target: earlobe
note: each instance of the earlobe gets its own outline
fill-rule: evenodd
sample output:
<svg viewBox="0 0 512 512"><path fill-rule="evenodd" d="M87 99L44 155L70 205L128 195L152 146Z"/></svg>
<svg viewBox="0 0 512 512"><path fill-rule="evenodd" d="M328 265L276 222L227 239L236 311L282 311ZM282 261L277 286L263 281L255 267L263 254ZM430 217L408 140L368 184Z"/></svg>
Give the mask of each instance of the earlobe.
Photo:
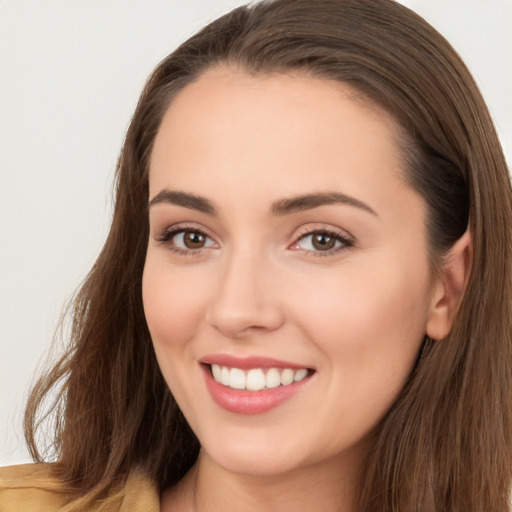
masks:
<svg viewBox="0 0 512 512"><path fill-rule="evenodd" d="M469 227L453 246L447 255L435 284L426 329L426 333L431 339L440 340L446 337L450 331L466 289L471 271L473 258L473 245L471 233Z"/></svg>

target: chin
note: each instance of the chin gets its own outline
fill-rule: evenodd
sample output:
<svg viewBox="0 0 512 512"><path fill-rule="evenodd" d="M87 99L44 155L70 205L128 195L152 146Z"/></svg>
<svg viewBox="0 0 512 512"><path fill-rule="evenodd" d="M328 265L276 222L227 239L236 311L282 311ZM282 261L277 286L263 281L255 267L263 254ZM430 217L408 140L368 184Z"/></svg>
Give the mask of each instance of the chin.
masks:
<svg viewBox="0 0 512 512"><path fill-rule="evenodd" d="M213 463L234 474L259 477L274 476L290 472L304 465L302 457L293 446L264 439L255 432L255 437L250 441L240 438L236 441L235 436L225 436L230 438L223 441L222 436L215 436L215 440L210 443L205 438L205 443L201 445L203 451Z"/></svg>
<svg viewBox="0 0 512 512"><path fill-rule="evenodd" d="M216 465L220 466L227 472L243 476L256 477L274 477L288 473L301 467L301 465L298 461L288 458L276 457L276 455L270 452L263 453L261 450L249 450L244 453L232 453L229 449L227 453L217 454L216 452L207 454Z"/></svg>

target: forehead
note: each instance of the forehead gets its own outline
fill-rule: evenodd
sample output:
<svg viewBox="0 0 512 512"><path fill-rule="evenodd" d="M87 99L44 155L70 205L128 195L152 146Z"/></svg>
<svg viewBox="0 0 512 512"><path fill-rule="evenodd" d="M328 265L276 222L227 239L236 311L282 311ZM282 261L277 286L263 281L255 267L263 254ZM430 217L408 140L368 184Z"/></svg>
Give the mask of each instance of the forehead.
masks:
<svg viewBox="0 0 512 512"><path fill-rule="evenodd" d="M371 184L374 188L390 180L403 183L397 124L387 113L347 84L320 79L305 75L254 75L221 66L206 72L195 82L185 87L173 100L164 117L155 141L150 164L150 198L164 188L199 188L201 192L209 192L213 187L240 185L270 195L284 192L278 185L289 195L304 193L304 189L327 189L359 195Z"/></svg>

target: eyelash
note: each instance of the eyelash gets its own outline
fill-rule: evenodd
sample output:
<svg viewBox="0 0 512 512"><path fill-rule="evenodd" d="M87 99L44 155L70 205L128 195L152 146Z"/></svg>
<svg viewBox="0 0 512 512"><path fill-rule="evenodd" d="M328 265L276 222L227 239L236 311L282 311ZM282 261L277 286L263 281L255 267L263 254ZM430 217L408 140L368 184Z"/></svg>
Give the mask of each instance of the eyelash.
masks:
<svg viewBox="0 0 512 512"><path fill-rule="evenodd" d="M179 234L188 232L197 234L211 240L211 237L204 231L196 227L180 225L166 230L161 234L156 236L155 240L163 245L167 246L168 249L175 253L182 255L192 255L197 256L201 254L203 248L193 249L187 249L171 245L171 240Z"/></svg>
<svg viewBox="0 0 512 512"><path fill-rule="evenodd" d="M310 229L300 234L292 245L292 247L297 246L302 241L315 235L320 235L334 239L335 242L340 242L339 246L325 251L319 250L305 250L307 254L316 257L325 257L334 255L341 251L345 250L354 246L354 241L344 234L338 231L320 228L322 229ZM293 250L299 250L298 248Z"/></svg>
<svg viewBox="0 0 512 512"><path fill-rule="evenodd" d="M325 229L312 229L299 234L296 240L291 246L291 250L300 250L300 248L294 248L302 241L315 235L320 235L334 239L335 242L339 242L340 246L325 251L319 250L305 250L305 253L317 257L330 256L354 246L354 242L345 235L337 231ZM171 251L184 256L189 255L197 256L201 254L204 247L193 249L187 249L171 245L171 240L177 235L188 232L197 234L211 240L213 239L204 231L196 227L190 226L178 226L166 230L155 238L156 241L168 247Z"/></svg>

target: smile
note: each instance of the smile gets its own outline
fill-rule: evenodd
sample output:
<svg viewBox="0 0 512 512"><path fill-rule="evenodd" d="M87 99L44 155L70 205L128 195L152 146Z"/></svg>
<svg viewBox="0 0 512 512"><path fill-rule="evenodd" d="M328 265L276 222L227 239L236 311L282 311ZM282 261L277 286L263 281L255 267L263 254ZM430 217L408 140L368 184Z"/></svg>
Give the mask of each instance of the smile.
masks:
<svg viewBox="0 0 512 512"><path fill-rule="evenodd" d="M265 389L272 389L281 386L288 386L295 382L300 382L309 374L306 368L295 369L289 368L254 368L249 370L245 370L234 367L232 368L215 364L211 364L211 370L212 376L216 382L232 389L239 390L246 390L255 392Z"/></svg>
<svg viewBox="0 0 512 512"><path fill-rule="evenodd" d="M211 397L217 405L229 412L246 415L261 414L277 407L291 399L297 393L306 388L316 374L316 370L296 363L265 357L256 356L246 357L235 357L225 354L207 355L199 361L205 379L205 383Z"/></svg>

